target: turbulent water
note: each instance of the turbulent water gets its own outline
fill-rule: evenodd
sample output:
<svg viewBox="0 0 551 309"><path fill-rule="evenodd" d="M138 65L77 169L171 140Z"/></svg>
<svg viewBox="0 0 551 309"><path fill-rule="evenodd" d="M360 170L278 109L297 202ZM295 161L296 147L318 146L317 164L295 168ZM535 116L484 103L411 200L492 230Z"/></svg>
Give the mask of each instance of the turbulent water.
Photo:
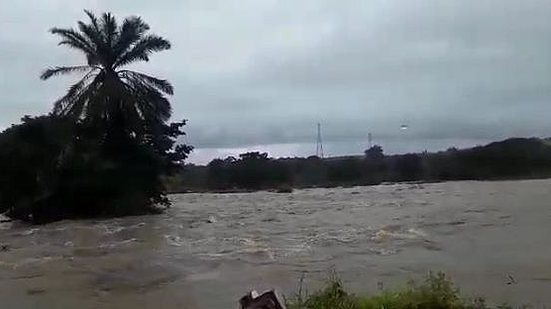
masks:
<svg viewBox="0 0 551 309"><path fill-rule="evenodd" d="M5 246L0 253L0 308L237 308L236 300L251 288L263 289L275 287L287 293L296 291L299 280L304 273L305 285L316 286L334 269L352 291L371 292L420 278L429 270L443 270L452 276L467 296L485 295L495 302L530 303L537 306L551 302L551 180L533 181L477 182L457 182L430 184L404 184L346 188L298 190L290 194L261 192L244 194L189 194L171 196L175 206L163 215L96 221L69 221L34 227L11 223L0 224L0 243Z"/></svg>

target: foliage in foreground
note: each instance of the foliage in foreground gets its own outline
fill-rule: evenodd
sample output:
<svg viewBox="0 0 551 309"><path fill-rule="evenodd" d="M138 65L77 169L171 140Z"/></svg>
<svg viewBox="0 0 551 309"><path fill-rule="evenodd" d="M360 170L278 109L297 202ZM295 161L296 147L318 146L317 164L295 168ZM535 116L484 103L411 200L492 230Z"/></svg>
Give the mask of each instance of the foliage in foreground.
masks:
<svg viewBox="0 0 551 309"><path fill-rule="evenodd" d="M485 303L484 299L478 298L474 300L466 300L461 297L459 291L449 279L442 273L429 273L422 284L417 284L411 281L406 288L395 290L388 290L372 296L357 296L346 292L341 281L335 277L330 278L324 288L310 295L306 295L301 291L288 301L287 305L289 309L482 309L493 308ZM510 308L507 306L498 306L497 308Z"/></svg>

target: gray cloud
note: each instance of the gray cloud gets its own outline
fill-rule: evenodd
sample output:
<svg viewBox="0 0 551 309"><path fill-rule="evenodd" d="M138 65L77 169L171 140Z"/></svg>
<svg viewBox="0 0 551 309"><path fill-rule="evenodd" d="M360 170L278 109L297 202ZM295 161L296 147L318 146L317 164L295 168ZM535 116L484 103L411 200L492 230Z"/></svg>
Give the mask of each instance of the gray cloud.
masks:
<svg viewBox="0 0 551 309"><path fill-rule="evenodd" d="M315 136L315 123L322 122L328 151L337 154L361 151L368 132L372 132L389 152L472 144L512 136L551 136L551 126L547 116L551 111L551 2L543 0L512 0L478 1L472 0L362 1L165 1L162 5L149 1L49 0L33 3L0 3L0 94L0 127L16 122L21 115L47 112L52 101L66 89L70 78L46 83L38 80L38 73L47 66L81 61L78 54L56 47L56 41L46 30L53 26L71 26L84 17L81 10L86 7L98 11L109 10L120 16L135 14L143 16L157 33L173 41L173 50L155 56L150 63L137 67L171 80L175 86L174 117L190 119L186 140L198 147L194 160L204 161L214 156L250 148L272 149L277 155L310 154ZM398 129L403 122L409 124L410 130L405 134Z"/></svg>

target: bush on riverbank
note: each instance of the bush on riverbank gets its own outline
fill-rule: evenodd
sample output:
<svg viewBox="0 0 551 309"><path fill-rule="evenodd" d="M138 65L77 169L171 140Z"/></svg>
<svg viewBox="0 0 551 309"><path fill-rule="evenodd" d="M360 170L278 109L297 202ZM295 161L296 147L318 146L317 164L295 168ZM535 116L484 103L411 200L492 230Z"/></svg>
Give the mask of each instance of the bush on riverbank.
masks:
<svg viewBox="0 0 551 309"><path fill-rule="evenodd" d="M301 292L298 293L287 302L288 309L481 309L498 308L503 309L511 307L505 305L492 307L486 304L483 298L479 298L472 300L467 300L461 297L459 291L449 279L442 273L429 273L422 284L417 284L411 281L406 288L393 290L388 290L384 291L379 294L370 296L357 296L346 292L341 281L335 277L330 278L324 288L310 295L305 295Z"/></svg>
<svg viewBox="0 0 551 309"><path fill-rule="evenodd" d="M45 223L62 219L132 215L151 213L160 211L159 205L168 205L168 200L165 194L163 176L176 171L191 149L183 145L174 148L175 139L182 134L181 128L186 122L163 125L160 133L149 142L136 138L112 134L99 134L82 124L71 124L63 118L51 116L41 116L35 118L25 117L22 124L14 125L0 134L0 213L6 212L9 217L34 223Z"/></svg>

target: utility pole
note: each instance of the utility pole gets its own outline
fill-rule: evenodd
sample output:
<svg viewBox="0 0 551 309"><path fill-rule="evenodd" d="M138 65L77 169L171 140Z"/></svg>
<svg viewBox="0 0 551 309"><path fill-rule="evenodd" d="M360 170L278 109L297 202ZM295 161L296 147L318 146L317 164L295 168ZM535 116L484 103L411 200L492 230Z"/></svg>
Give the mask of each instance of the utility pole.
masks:
<svg viewBox="0 0 551 309"><path fill-rule="evenodd" d="M323 159L324 157L323 147L321 133L321 125L319 122L317 125L317 139L316 152L316 156Z"/></svg>

